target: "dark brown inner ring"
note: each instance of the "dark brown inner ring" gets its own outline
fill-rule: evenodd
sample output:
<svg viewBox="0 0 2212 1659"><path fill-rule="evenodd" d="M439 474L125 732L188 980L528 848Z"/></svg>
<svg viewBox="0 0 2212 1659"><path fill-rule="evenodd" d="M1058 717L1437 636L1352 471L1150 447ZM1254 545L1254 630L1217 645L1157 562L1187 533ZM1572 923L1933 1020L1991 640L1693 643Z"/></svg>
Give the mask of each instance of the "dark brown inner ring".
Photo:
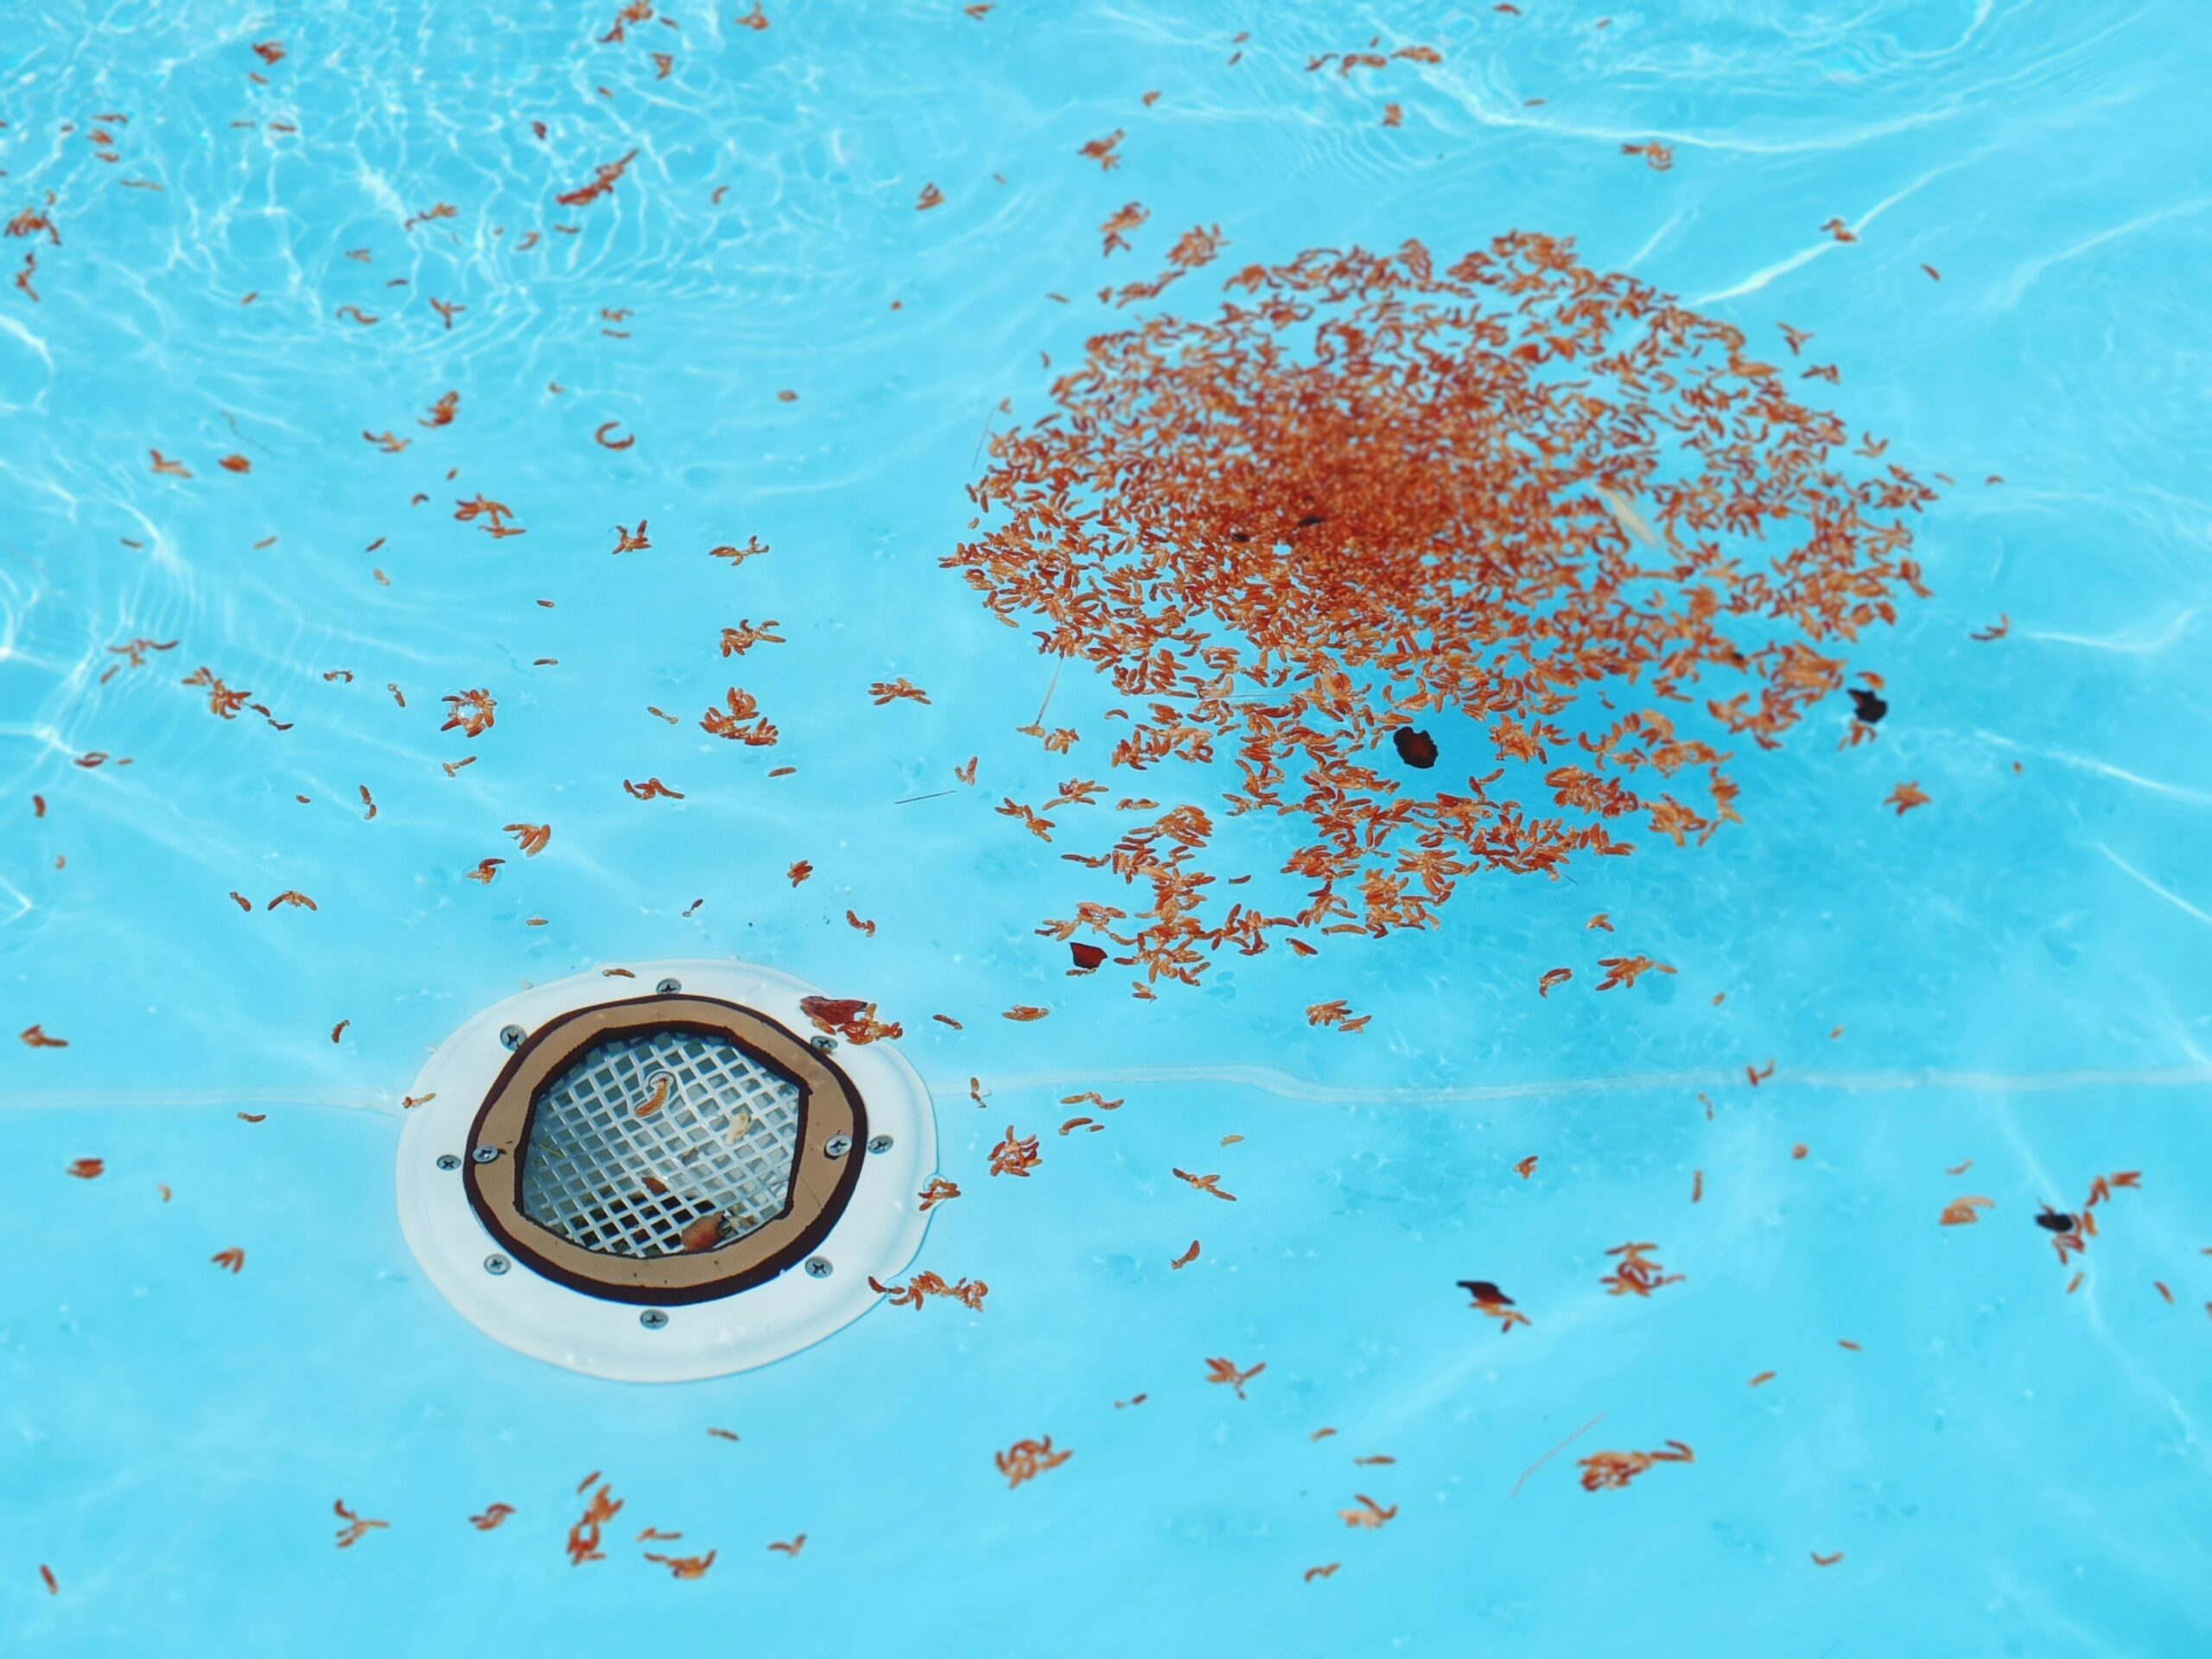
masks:
<svg viewBox="0 0 2212 1659"><path fill-rule="evenodd" d="M588 1294L617 1301L666 1306L713 1300L769 1281L808 1256L838 1220L856 1183L868 1136L865 1108L849 1077L812 1044L753 1010L715 999L674 993L597 1005L560 1016L530 1034L502 1071L472 1125L463 1178L470 1204L486 1227L516 1259L542 1274ZM800 1090L793 1184L785 1209L746 1236L712 1250L653 1257L630 1257L591 1250L537 1223L523 1211L520 1197L529 1132L538 1092L589 1049L613 1039L668 1028L692 1032L733 1044L754 1060L794 1078ZM826 1146L840 1135L849 1142L842 1157L831 1158ZM480 1147L496 1147L500 1156L486 1165L474 1161Z"/></svg>

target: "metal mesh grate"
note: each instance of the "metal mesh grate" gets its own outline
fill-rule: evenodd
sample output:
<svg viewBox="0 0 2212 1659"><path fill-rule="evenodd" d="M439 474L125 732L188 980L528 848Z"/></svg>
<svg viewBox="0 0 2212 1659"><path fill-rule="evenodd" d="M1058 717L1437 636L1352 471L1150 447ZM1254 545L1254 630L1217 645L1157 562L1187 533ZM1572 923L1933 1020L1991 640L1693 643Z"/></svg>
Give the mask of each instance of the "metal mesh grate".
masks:
<svg viewBox="0 0 2212 1659"><path fill-rule="evenodd" d="M795 1081L720 1039L667 1030L608 1040L589 1049L537 1095L524 1154L521 1206L530 1219L589 1250L633 1257L668 1255L698 1249L741 1237L778 1215L788 1201L793 1174L801 1092ZM664 1077L669 1082L662 1104L640 1117ZM709 1217L720 1217L720 1234L702 1243Z"/></svg>

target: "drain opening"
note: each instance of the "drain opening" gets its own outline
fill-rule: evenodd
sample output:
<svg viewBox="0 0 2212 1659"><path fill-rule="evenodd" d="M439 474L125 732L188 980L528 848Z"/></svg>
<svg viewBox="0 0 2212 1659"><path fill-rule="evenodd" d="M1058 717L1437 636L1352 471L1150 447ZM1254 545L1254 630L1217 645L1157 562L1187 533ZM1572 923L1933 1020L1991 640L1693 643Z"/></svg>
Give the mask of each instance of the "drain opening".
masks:
<svg viewBox="0 0 2212 1659"><path fill-rule="evenodd" d="M664 1029L594 1045L542 1092L536 1102L523 1153L522 1211L526 1217L588 1249L629 1257L694 1253L741 1239L790 1207L802 1090L796 1078L748 1055L731 1042Z"/></svg>
<svg viewBox="0 0 2212 1659"><path fill-rule="evenodd" d="M503 1071L471 1132L473 1155L506 1154L467 1167L470 1201L492 1235L537 1270L582 1291L614 1300L664 1305L716 1298L772 1277L805 1259L843 1211L863 1162L850 1152L868 1137L861 1098L836 1064L795 1033L752 1008L682 993L581 1008L531 1033Z"/></svg>

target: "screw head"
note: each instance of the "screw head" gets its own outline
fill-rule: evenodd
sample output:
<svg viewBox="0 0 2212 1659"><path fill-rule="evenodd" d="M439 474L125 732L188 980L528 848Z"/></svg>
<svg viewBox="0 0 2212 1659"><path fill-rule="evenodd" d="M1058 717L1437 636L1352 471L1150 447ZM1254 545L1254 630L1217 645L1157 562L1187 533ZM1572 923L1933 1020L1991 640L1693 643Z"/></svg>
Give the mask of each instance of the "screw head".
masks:
<svg viewBox="0 0 2212 1659"><path fill-rule="evenodd" d="M850 1150L852 1143L849 1138L842 1135L831 1137L824 1145L824 1154L831 1159L842 1159Z"/></svg>
<svg viewBox="0 0 2212 1659"><path fill-rule="evenodd" d="M872 1154L882 1154L891 1149L893 1144L893 1138L888 1135L878 1135L870 1138L867 1144L867 1150Z"/></svg>
<svg viewBox="0 0 2212 1659"><path fill-rule="evenodd" d="M474 1148L471 1155L474 1161L480 1166L490 1164L497 1160L500 1154L498 1147L484 1144Z"/></svg>
<svg viewBox="0 0 2212 1659"><path fill-rule="evenodd" d="M486 1257L483 1263L484 1270L495 1276L504 1275L509 1271L512 1264L505 1255L495 1253Z"/></svg>
<svg viewBox="0 0 2212 1659"><path fill-rule="evenodd" d="M520 1026L508 1025L502 1029L499 1034L499 1039L503 1046L511 1051L518 1050L525 1039L527 1034Z"/></svg>
<svg viewBox="0 0 2212 1659"><path fill-rule="evenodd" d="M809 1276L818 1279L829 1277L834 1270L833 1265L826 1257L817 1255L809 1258L804 1264L804 1269Z"/></svg>
<svg viewBox="0 0 2212 1659"><path fill-rule="evenodd" d="M461 1168L461 1160L458 1155L448 1153L439 1155L436 1160L436 1167L442 1171L451 1172Z"/></svg>
<svg viewBox="0 0 2212 1659"><path fill-rule="evenodd" d="M639 1320L641 1326L648 1330L658 1330L665 1327L669 1323L669 1315L663 1310L657 1308L648 1308L640 1313Z"/></svg>
<svg viewBox="0 0 2212 1659"><path fill-rule="evenodd" d="M656 986L657 993L662 995L672 995L681 991L682 988L680 982L672 976L660 980Z"/></svg>
<svg viewBox="0 0 2212 1659"><path fill-rule="evenodd" d="M836 1039L833 1037L824 1034L815 1036L810 1039L810 1045L819 1052L827 1052L834 1051L837 1046Z"/></svg>

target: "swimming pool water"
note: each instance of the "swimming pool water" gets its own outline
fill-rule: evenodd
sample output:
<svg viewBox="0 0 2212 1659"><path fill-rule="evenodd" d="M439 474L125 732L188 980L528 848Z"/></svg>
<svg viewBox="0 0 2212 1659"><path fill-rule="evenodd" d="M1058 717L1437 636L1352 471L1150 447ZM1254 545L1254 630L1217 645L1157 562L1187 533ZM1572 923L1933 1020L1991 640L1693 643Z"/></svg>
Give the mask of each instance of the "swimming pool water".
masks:
<svg viewBox="0 0 2212 1659"><path fill-rule="evenodd" d="M42 1654L777 1647L815 1652L2188 1655L2212 1648L2208 984L2208 347L2197 278L2212 244L2196 62L2212 29L2190 4L1867 3L1479 8L770 4L764 30L680 1L605 42L616 8L110 6L22 14L0 49L0 208L54 222L0 245L36 292L0 288L0 729L6 734L0 946L9 1015L69 1044L1 1052L0 1647ZM1106 770L1111 690L1040 658L937 562L964 538L987 434L1043 413L1051 382L1192 225L1220 226L1225 258L1173 293L1195 309L1237 265L1322 246L1473 248L1512 228L1546 232L1841 378L1801 391L1947 485L1918 531L1932 597L1853 650L1891 702L1878 741L1840 751L1841 709L1736 765L1743 818L1707 846L1467 882L1433 931L1242 959L1143 1003L1033 931L1066 909L1090 825L1040 842L991 809ZM913 1265L990 1283L986 1308L887 1309L764 1371L664 1389L599 1383L494 1346L437 1298L401 1240L391 1189L403 1093L429 1046L516 985L623 961L735 953L881 1004L936 1096L948 1203ZM2087 1256L2061 1265L2032 1217L2122 1170ZM561 1546L594 1471L624 1503L602 1560L571 1567ZM776 747L718 742L696 721L734 683L760 697ZM1575 1459L1674 1441L1696 1458L1585 1492ZM1608 1249L1639 1239L1681 1280L1645 1299L1607 1294ZM1443 55L1348 75L1305 66L1376 37ZM1047 1434L1071 1459L1010 1491L993 1454ZM1618 945L1679 969L1600 996L1591 964ZM649 1524L717 1559L696 1583L640 1560ZM1466 1306L1458 1279L1497 1280L1532 1321L1506 1334ZM1043 1139L1027 1182L985 1173L1008 1123ZM498 709L480 739L442 728L448 696L485 687ZM1097 1135L1054 1133L1088 1089L1127 1101ZM1129 251L1101 257L1098 226L1133 200L1151 211ZM1305 1007L1342 996L1374 1021L1355 1035L1308 1027ZM719 630L772 619L787 643L722 658ZM497 539L452 512L480 493L528 533ZM200 667L271 711L213 715ZM390 1524L339 1551L334 1500ZM1019 734L1049 695L1069 755ZM1205 1380L1213 1357L1265 1368L1236 1394ZM905 676L931 698L875 707L867 687ZM1397 1513L1376 1531L1339 1518L1364 1493ZM605 197L555 203L634 149ZM1966 1194L1994 1201L1974 1227L1937 1224ZM1077 151L1122 129L1113 171ZM1174 1179L1218 1172L1230 1205ZM526 859L508 824L554 826Z"/></svg>

